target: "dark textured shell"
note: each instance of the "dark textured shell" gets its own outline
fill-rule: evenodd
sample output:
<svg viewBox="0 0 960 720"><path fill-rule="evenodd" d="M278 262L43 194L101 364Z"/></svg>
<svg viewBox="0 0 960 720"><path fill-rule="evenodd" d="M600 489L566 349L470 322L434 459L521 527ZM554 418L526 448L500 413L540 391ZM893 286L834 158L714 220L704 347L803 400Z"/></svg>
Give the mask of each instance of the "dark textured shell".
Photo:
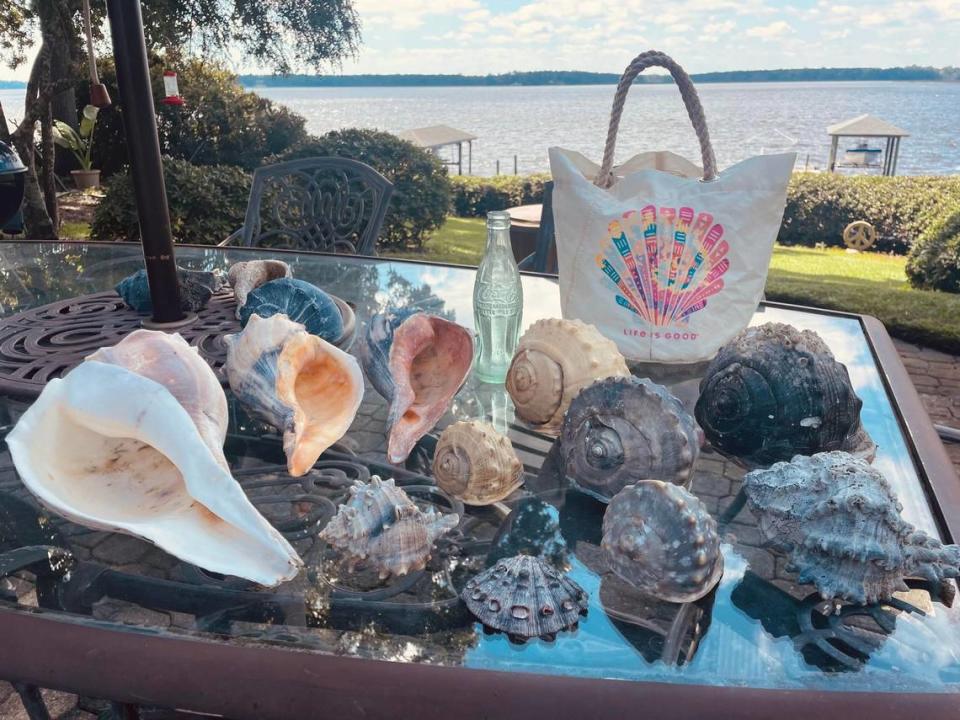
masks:
<svg viewBox="0 0 960 720"><path fill-rule="evenodd" d="M903 580L909 577L924 578L935 583L960 576L960 546L942 544L905 521L900 516L901 506L887 481L881 473L864 461L844 452L826 452L809 457L797 456L790 462L780 462L765 470L756 470L745 475L743 487L750 510L758 518L760 531L768 544L787 555L789 562L788 569L798 573L800 583L813 583L824 599L840 598L859 603L869 603L890 598L894 592L908 589Z"/></svg>
<svg viewBox="0 0 960 720"><path fill-rule="evenodd" d="M571 403L564 420L561 433L561 447L567 475L578 488L606 502L626 486L644 479L656 479L682 485L689 482L700 448L701 436L695 422L679 401L664 387L648 380L634 377L611 377L596 382L581 391Z"/></svg>
<svg viewBox="0 0 960 720"><path fill-rule="evenodd" d="M352 561L368 560L379 572L380 577L399 576L424 568L430 556L434 541L440 536L456 527L459 521L458 514L441 515L432 509L424 513L392 479L383 481L375 475L368 484L359 481L351 488L348 502L340 506L337 513L320 534L321 538L343 552Z"/></svg>
<svg viewBox="0 0 960 720"><path fill-rule="evenodd" d="M695 408L695 416L707 438L715 448L752 466L765 466L774 462L788 460L798 453L807 455L822 451L843 450L871 455L873 446L860 423L861 401L854 392L846 367L837 361L821 338L814 332L779 323L770 323L757 327L748 328L721 349L709 366L700 386L700 395Z"/></svg>
<svg viewBox="0 0 960 720"><path fill-rule="evenodd" d="M588 595L580 586L541 558L525 555L518 555L510 558L499 560L495 565L468 581L461 595L468 608L481 623L489 628L506 633L515 639L523 641L536 636L550 640L560 631L575 628L581 615L587 614Z"/></svg>
<svg viewBox="0 0 960 720"><path fill-rule="evenodd" d="M723 564L716 524L698 498L679 486L655 480L644 480L620 491L611 501L604 516L602 546L612 571L626 582L645 593L669 602L691 602L704 596L716 585L722 575Z"/></svg>
<svg viewBox="0 0 960 720"><path fill-rule="evenodd" d="M205 307L214 293L220 290L223 284L221 272L187 270L182 268L177 268L177 272L180 295L180 304L182 311L197 312ZM116 285L115 290L127 306L138 312L152 312L152 304L146 271L141 269L123 279Z"/></svg>
<svg viewBox="0 0 960 720"><path fill-rule="evenodd" d="M308 332L332 343L337 341L343 334L343 319L339 308L332 297L319 288L305 281L288 277L284 277L265 283L249 292L246 302L240 309L241 324L245 326L251 315L255 314L265 318L278 314L284 314L292 321L303 324Z"/></svg>

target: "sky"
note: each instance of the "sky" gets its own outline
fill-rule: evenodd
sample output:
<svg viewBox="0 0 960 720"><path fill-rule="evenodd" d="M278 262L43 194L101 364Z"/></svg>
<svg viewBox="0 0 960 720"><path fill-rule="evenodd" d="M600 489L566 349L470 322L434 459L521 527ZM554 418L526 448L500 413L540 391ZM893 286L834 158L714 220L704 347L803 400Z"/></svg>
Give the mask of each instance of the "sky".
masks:
<svg viewBox="0 0 960 720"><path fill-rule="evenodd" d="M960 65L956 38L960 36L960 0L745 0L504 0L354 0L363 28L363 40L357 58L344 60L340 73L448 73L481 74L528 70L577 70L620 72L633 56L646 49L658 49L675 57L689 72L810 67L885 67L907 65ZM0 79L26 79L27 67L18 71L0 68ZM234 69L243 72L267 72L235 56Z"/></svg>

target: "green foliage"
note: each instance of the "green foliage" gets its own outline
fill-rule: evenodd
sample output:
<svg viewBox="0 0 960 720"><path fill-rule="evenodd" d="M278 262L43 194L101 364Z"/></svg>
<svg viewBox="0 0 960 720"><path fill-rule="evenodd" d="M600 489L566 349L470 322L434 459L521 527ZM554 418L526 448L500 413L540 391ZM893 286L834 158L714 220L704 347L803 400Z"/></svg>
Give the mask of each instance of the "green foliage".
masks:
<svg viewBox="0 0 960 720"><path fill-rule="evenodd" d="M95 128L99 109L91 105L86 105L83 110L79 125L79 130L75 130L68 124L59 120L54 120L53 134L55 143L70 150L77 160L82 170L92 170L92 161L91 156L93 144L93 135Z"/></svg>
<svg viewBox="0 0 960 720"><path fill-rule="evenodd" d="M544 183L550 180L549 174L537 174L526 176L505 176L488 177L456 176L451 178L454 193L452 207L453 214L460 217L485 217L486 213L493 210L501 210L520 205L542 202Z"/></svg>
<svg viewBox="0 0 960 720"><path fill-rule="evenodd" d="M158 131L162 152L168 156L187 160L200 165L235 165L251 170L261 164L264 158L284 151L307 138L304 118L284 107L243 89L233 73L216 64L197 59L171 64L155 56L150 63L151 82L158 119ZM119 171L127 162L122 119L115 106L102 112L94 136L93 163L106 175ZM185 106L168 106L159 102L164 96L162 75L166 68L178 72L178 83ZM101 60L101 80L114 98L119 97L113 60ZM82 82L77 85L78 104L88 102L88 84Z"/></svg>
<svg viewBox="0 0 960 720"><path fill-rule="evenodd" d="M842 233L848 223L858 220L866 220L878 230L878 242L870 249L882 252L904 253L928 227L956 208L960 208L960 177L892 177L798 173L791 178L783 224L778 239L781 244L812 246L822 243L828 246L843 247Z"/></svg>
<svg viewBox="0 0 960 720"><path fill-rule="evenodd" d="M920 236L912 248L906 266L906 272L911 284L915 287L939 290L954 293L960 293L960 208L956 212L936 223Z"/></svg>
<svg viewBox="0 0 960 720"><path fill-rule="evenodd" d="M231 166L197 166L177 158L164 158L165 181L173 235L177 242L206 245L218 244L243 224L250 187L250 176L242 169ZM91 240L140 240L140 235L132 182L128 173L117 173L107 183L105 196L95 211L91 232Z"/></svg>
<svg viewBox="0 0 960 720"><path fill-rule="evenodd" d="M378 248L420 248L426 235L443 225L450 204L451 194L450 180L443 165L433 154L391 134L375 130L345 129L310 139L277 157L269 159L265 164L290 160L322 156L338 156L360 161L374 168L394 184L394 190L378 242Z"/></svg>

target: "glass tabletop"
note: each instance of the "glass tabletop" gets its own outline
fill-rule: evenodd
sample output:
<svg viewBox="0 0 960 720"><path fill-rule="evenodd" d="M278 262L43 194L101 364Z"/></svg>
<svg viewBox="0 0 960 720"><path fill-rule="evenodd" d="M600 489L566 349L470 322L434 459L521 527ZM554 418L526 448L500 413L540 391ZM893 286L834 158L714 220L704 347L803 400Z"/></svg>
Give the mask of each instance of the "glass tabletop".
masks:
<svg viewBox="0 0 960 720"><path fill-rule="evenodd" d="M716 590L696 603L681 605L645 597L606 571L599 545L603 506L542 469L553 442L517 421L504 387L469 380L438 427L420 443L404 467L391 467L384 460L386 403L368 384L360 411L349 433L302 479L287 476L279 437L270 428L249 419L230 397L231 421L225 452L234 474L258 508L290 539L307 564L298 578L270 591L233 578L207 574L134 537L91 531L42 512L20 483L1 438L29 403L0 397L0 606L55 612L237 643L267 643L324 653L394 661L599 678L761 688L812 688L842 691L960 692L960 610L948 607L919 583L887 605L826 607L810 585L799 585L781 556L763 547L755 519L745 509L723 527L724 576ZM461 513L460 527L438 543L426 570L401 580L380 581L369 573L348 574L336 553L316 538L355 478L392 475L419 504ZM488 634L457 599L467 580L496 560L521 550L540 552L564 568L589 594L589 610L576 629L548 641L535 639L520 645L501 634ZM817 331L848 370L863 404L862 421L879 448L875 464L895 487L906 520L936 537L941 533L861 322L856 317L763 306L752 323L778 321ZM259 257L278 257L290 263L294 273L353 304L360 325L384 307L414 305L472 327L473 269L388 260L256 251ZM0 243L0 317L69 297L107 290L142 265L136 245ZM429 463L438 430L455 419L485 417L510 436L524 464L526 485L499 506L468 508L433 487ZM698 462L691 489L717 517L731 506L744 471L707 447ZM68 550L73 562L66 573L3 573L4 554L28 545L57 545ZM525 275L523 326L560 313L558 288L551 278ZM249 250L179 247L177 259L182 267L210 270L251 258ZM696 400L696 377L670 385L685 404Z"/></svg>

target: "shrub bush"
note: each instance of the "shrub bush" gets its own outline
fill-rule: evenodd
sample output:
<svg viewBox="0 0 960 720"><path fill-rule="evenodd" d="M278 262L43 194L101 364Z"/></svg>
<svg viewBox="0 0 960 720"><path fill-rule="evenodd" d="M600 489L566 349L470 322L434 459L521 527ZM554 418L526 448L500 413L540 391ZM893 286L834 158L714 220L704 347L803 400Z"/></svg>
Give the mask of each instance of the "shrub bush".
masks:
<svg viewBox="0 0 960 720"><path fill-rule="evenodd" d="M194 58L176 63L171 67L178 72L178 82L185 106L166 106L159 101L164 97L162 74L167 64L155 57L149 63L156 109L161 150L165 155L204 165L235 165L250 170L260 165L265 157L282 152L307 138L304 118L284 107L243 89L234 74L214 63ZM120 171L128 162L120 112L113 107L100 112L94 137L93 160L104 176ZM112 98L119 98L113 59L100 60L101 80L107 85ZM88 83L79 81L77 93L78 107L83 107L88 100Z"/></svg>
<svg viewBox="0 0 960 720"><path fill-rule="evenodd" d="M906 266L906 273L911 284L915 287L939 290L954 293L960 293L960 208L951 215L936 223L920 236L912 248Z"/></svg>
<svg viewBox="0 0 960 720"><path fill-rule="evenodd" d="M251 182L249 174L240 168L227 165L198 166L177 158L164 158L165 181L173 236L177 242L207 245L217 244L243 224ZM90 237L95 240L140 240L140 235L132 182L128 172L114 174L106 185L106 193L95 211Z"/></svg>
<svg viewBox="0 0 960 720"><path fill-rule="evenodd" d="M331 132L321 137L311 138L277 157L269 158L264 164L320 156L339 156L363 162L377 170L393 183L394 188L377 247L402 248L420 248L426 235L442 226L449 211L451 195L451 185L446 170L438 158L429 152L386 132L362 129L347 129Z"/></svg>
<svg viewBox="0 0 960 720"><path fill-rule="evenodd" d="M535 174L527 176L505 176L487 177L455 176L451 178L453 189L452 213L460 217L484 217L488 211L502 210L519 205L542 202L544 183L550 180L550 174Z"/></svg>

